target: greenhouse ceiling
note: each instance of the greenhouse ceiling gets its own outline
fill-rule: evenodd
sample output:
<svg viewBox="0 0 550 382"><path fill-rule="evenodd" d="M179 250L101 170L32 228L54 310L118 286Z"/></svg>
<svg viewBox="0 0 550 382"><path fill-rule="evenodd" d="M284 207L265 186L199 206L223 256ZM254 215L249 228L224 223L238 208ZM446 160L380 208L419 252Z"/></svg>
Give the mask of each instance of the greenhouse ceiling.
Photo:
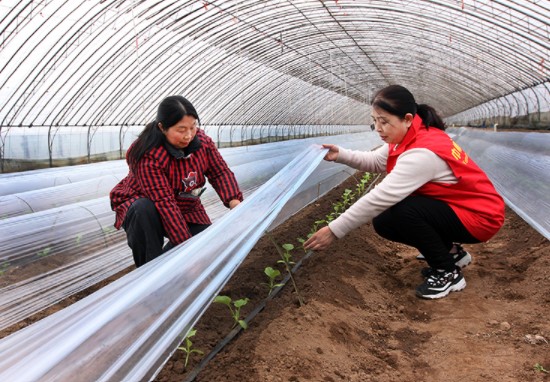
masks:
<svg viewBox="0 0 550 382"><path fill-rule="evenodd" d="M203 124L247 124L366 123L369 98L377 89L390 84L401 84L411 89L419 102L432 104L443 116L451 116L519 90L543 86L543 93L549 92L550 0L414 0L396 1L374 0L265 0L176 1L168 0L113 1L68 1L62 0L26 1L4 0L0 2L0 96L0 128L43 126L104 126L141 125L152 118L160 99L169 94L182 94L196 104ZM537 103L549 103L548 95L537 96Z"/></svg>

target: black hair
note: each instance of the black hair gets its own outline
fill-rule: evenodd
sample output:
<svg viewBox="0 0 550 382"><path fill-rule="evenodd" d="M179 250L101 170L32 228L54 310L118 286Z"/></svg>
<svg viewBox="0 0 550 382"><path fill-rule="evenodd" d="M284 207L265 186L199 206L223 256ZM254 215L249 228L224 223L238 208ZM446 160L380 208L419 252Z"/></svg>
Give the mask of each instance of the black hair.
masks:
<svg viewBox="0 0 550 382"><path fill-rule="evenodd" d="M185 116L189 115L195 118L199 121L198 115L193 105L185 98L181 96L169 96L162 100L158 107L156 119L147 124L127 153L128 163L131 168L137 164L144 154L153 148L158 147L165 142L165 136L159 128L159 123L161 124L161 128L165 131L173 126Z"/></svg>
<svg viewBox="0 0 550 382"><path fill-rule="evenodd" d="M418 114L427 128L431 126L435 127L441 130L445 130L445 124L434 108L426 104L417 104L412 93L404 87L399 85L390 85L378 91L371 100L371 106L380 108L391 114L403 119L407 113L414 115Z"/></svg>

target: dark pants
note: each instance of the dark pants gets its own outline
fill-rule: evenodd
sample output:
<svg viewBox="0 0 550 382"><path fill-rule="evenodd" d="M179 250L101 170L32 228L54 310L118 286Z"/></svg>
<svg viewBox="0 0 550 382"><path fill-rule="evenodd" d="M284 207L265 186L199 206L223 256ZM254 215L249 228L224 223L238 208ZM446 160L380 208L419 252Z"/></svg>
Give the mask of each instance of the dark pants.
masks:
<svg viewBox="0 0 550 382"><path fill-rule="evenodd" d="M377 233L387 239L409 245L418 249L424 256L430 267L437 269L451 270L455 268L453 256L449 253L454 242L463 243L479 243L480 241L472 236L463 225L453 210L445 202L422 196L409 196L373 219L373 226Z"/></svg>
<svg viewBox="0 0 550 382"><path fill-rule="evenodd" d="M159 213L152 201L146 198L141 198L133 202L128 211L122 226L126 232L128 244L132 251L135 264L138 267L154 259L175 246L170 242L163 248L165 233ZM189 230L193 236L205 230L210 225L187 223Z"/></svg>

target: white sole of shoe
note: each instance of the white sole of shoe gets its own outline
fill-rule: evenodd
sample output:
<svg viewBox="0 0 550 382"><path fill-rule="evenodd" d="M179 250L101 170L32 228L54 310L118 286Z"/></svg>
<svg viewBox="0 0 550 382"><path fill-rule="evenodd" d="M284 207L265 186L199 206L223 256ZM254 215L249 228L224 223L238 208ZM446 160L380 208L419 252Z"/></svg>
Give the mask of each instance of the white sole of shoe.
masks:
<svg viewBox="0 0 550 382"><path fill-rule="evenodd" d="M426 299L437 299L445 297L451 292L455 292L463 290L466 286L466 281L463 277L457 284L453 285L447 289L437 294L429 295L423 295L417 292L416 291L417 296Z"/></svg>
<svg viewBox="0 0 550 382"><path fill-rule="evenodd" d="M455 265L461 268L464 268L470 264L471 264L472 260L472 257L467 251L465 256L461 259L455 263Z"/></svg>

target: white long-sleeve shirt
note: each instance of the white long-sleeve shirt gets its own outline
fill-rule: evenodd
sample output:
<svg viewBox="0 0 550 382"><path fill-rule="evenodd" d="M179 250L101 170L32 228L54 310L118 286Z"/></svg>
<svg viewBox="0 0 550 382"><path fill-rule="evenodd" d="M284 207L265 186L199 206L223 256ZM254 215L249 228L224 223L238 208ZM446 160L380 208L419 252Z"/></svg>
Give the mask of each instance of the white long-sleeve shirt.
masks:
<svg viewBox="0 0 550 382"><path fill-rule="evenodd" d="M330 229L339 239L352 230L371 221L375 217L411 194L427 182L437 182L454 184L458 181L445 161L433 152L425 148L415 148L406 151L399 156L393 170L373 189L367 194L362 197L340 216L328 225ZM378 173L386 171L386 165L389 147L387 143L377 149L369 152L354 151L340 148L336 162L344 164L361 171Z"/></svg>

